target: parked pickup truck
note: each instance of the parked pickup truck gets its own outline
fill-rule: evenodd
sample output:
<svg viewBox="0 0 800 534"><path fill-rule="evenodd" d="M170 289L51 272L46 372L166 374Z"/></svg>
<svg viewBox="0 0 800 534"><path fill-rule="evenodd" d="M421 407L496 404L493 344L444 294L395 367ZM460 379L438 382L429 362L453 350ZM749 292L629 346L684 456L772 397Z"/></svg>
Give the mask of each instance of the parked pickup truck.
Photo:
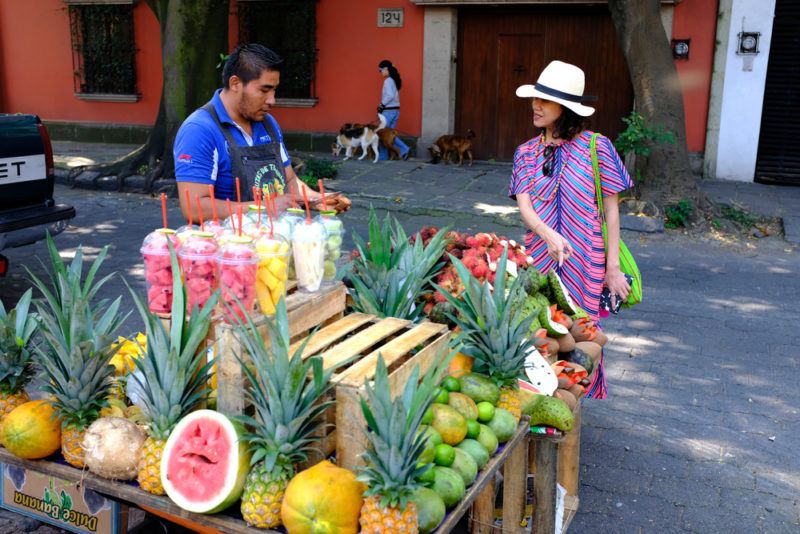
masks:
<svg viewBox="0 0 800 534"><path fill-rule="evenodd" d="M56 204L53 198L54 186L54 173L53 152L48 133L38 116L17 114L0 114L0 250L31 244L46 237L48 231L52 236L63 231L76 213L71 205ZM0 274L4 274L8 262L0 255Z"/></svg>

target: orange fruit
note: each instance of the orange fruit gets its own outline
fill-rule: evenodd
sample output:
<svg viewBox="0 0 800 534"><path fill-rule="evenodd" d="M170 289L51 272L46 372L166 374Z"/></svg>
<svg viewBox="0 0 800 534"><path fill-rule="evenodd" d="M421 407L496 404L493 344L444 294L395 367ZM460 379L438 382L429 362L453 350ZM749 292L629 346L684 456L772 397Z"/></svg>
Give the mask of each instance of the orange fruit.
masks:
<svg viewBox="0 0 800 534"><path fill-rule="evenodd" d="M448 374L453 377L458 378L472 371L473 362L473 358L464 354L459 352L454 356L449 365Z"/></svg>
<svg viewBox="0 0 800 534"><path fill-rule="evenodd" d="M284 527L293 534L310 534L320 532L332 534L357 533L359 525L359 517L363 501L362 495L366 488L364 484L356 480L356 475L348 470L334 465L326 460L297 474L290 482L285 493L281 509L281 516Z"/></svg>
<svg viewBox="0 0 800 534"><path fill-rule="evenodd" d="M10 452L19 458L28 459L38 459L47 457L59 450L61 439L61 421L55 417L55 412L49 401L43 400L35 400L24 403L13 410L5 417L0 434L0 443Z"/></svg>

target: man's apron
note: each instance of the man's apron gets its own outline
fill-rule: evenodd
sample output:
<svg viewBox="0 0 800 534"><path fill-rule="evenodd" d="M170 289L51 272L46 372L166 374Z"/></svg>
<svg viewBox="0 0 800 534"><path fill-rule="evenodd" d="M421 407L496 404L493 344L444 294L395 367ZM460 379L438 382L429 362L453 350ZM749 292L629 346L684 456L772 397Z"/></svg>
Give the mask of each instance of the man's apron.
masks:
<svg viewBox="0 0 800 534"><path fill-rule="evenodd" d="M227 141L229 154L231 161L231 171L234 178L239 177L242 190L241 195L243 200L254 201L252 193L254 187L266 193L270 191L283 195L286 185L286 178L281 153L279 138L270 121L265 118L263 124L270 138L270 143L251 146L241 146L237 144L226 125L222 124L212 102L208 102L202 108L210 114L217 124Z"/></svg>

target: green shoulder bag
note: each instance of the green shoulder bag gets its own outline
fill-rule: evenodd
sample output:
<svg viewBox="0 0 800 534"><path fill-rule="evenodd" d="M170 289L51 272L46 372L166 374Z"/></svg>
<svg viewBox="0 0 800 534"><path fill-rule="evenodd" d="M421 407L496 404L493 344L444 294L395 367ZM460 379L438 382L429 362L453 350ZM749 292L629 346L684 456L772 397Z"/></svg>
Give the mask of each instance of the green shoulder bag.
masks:
<svg viewBox="0 0 800 534"><path fill-rule="evenodd" d="M628 248L620 236L619 245L619 250L620 270L624 273L630 275L633 279L628 297L622 306L629 307L642 302L642 279L639 269L633 256ZM597 203L602 223L602 231L607 258L608 244L608 240L607 227L604 212L602 190L599 166L596 148L596 139L599 134L594 133L591 138L590 147L593 171L596 188L596 193Z"/></svg>

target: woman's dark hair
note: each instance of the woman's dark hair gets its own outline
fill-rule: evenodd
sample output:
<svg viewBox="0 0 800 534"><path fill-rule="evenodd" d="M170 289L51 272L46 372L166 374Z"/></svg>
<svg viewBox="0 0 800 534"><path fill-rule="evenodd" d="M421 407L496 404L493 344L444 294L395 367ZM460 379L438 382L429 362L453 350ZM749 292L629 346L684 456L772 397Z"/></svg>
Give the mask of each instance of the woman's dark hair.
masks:
<svg viewBox="0 0 800 534"><path fill-rule="evenodd" d="M245 84L260 77L262 72L266 70L279 71L279 67L283 60L278 54L266 47L257 43L251 43L249 44L240 44L228 57L223 68L222 77L223 86L228 89L231 76L236 76Z"/></svg>
<svg viewBox="0 0 800 534"><path fill-rule="evenodd" d="M588 122L586 118L579 115L570 109L562 105L562 112L560 116L555 122L553 130L553 137L562 139L569 141L586 128Z"/></svg>
<svg viewBox="0 0 800 534"><path fill-rule="evenodd" d="M387 68L389 71L389 76L393 79L398 90L399 91L402 85L402 81L399 72L395 66L389 60L385 59L378 64L380 69Z"/></svg>

